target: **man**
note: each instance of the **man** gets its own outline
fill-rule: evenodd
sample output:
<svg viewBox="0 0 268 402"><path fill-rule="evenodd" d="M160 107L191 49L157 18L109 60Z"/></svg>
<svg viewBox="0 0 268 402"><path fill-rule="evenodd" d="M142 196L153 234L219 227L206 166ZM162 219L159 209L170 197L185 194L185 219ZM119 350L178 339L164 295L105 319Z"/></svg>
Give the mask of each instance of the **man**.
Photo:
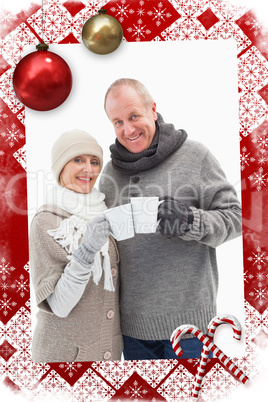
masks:
<svg viewBox="0 0 268 402"><path fill-rule="evenodd" d="M157 196L164 200L159 207L158 216L160 223L157 232L153 234L136 234L133 238L119 242L121 291L120 303L121 309L121 323L124 336L124 356L125 360L177 358L169 339L173 331L180 325L191 324L206 332L208 323L216 314L216 300L218 284L218 277L215 247L242 234L241 208L234 189L228 182L218 163L205 146L187 138L187 133L183 130L176 130L172 124L166 124L161 116L156 110L156 104L146 89L140 82L130 79L121 79L112 84L105 95L105 110L115 130L116 142L110 147L111 159L105 167L100 182L100 190L105 193L108 208L129 202L131 196ZM180 342L184 351L182 358L199 358L203 346L199 340L189 336Z"/></svg>

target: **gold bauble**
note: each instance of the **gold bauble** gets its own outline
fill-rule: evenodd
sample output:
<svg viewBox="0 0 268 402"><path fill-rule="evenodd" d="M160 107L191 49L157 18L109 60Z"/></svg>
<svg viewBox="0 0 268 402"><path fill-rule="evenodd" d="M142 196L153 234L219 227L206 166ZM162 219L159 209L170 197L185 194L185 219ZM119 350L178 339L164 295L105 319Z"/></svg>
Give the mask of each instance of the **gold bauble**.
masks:
<svg viewBox="0 0 268 402"><path fill-rule="evenodd" d="M106 10L102 9L98 11L99 14L94 16L87 20L83 27L82 32L82 38L83 42L88 49L93 52L97 54L107 54L112 52L116 50L119 46L123 38L123 32L122 28L120 24L115 18L111 16L106 14Z"/></svg>

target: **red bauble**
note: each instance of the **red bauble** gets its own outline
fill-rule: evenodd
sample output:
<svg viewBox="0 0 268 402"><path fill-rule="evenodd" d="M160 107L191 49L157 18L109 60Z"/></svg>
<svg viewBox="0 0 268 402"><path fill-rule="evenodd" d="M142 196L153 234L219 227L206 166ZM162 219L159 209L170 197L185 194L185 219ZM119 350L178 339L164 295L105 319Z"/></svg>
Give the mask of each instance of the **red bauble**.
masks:
<svg viewBox="0 0 268 402"><path fill-rule="evenodd" d="M13 86L16 94L20 101L26 106L32 109L40 111L46 111L51 110L61 105L66 100L70 93L72 86L72 76L71 71L67 63L58 55L48 50L48 45L42 43L36 46L37 52L30 53L19 62L15 69L13 77Z"/></svg>

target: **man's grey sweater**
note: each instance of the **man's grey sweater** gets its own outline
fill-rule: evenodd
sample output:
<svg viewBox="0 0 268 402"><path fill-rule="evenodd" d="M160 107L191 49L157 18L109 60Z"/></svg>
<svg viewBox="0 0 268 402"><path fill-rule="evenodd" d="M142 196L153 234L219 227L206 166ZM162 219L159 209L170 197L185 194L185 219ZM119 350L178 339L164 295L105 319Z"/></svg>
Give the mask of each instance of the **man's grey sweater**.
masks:
<svg viewBox="0 0 268 402"><path fill-rule="evenodd" d="M158 231L154 234L136 234L133 238L119 242L121 290L120 302L122 331L124 335L146 340L169 339L174 329L183 324L194 324L206 333L208 323L216 314L216 301L218 285L218 274L215 247L240 235L242 231L241 216L241 208L234 189L227 180L220 166L208 149L199 143L186 139L182 146L158 165L148 170L135 174L125 174L114 168L111 161L106 165L100 180L100 191L105 193L108 208L129 202L131 196L171 196L192 208L194 215L193 228L184 236L167 239Z"/></svg>

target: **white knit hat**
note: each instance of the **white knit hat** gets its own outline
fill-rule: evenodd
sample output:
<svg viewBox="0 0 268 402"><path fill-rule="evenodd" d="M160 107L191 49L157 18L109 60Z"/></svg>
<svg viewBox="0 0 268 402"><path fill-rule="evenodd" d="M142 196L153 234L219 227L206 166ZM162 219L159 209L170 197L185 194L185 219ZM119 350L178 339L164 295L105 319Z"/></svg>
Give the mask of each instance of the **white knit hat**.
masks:
<svg viewBox="0 0 268 402"><path fill-rule="evenodd" d="M78 129L74 129L67 132L64 132L56 141L53 146L51 153L51 168L55 178L60 185L60 174L64 166L73 158L77 156L87 154L96 156L99 160L101 170L103 165L103 151L96 139L86 132Z"/></svg>

